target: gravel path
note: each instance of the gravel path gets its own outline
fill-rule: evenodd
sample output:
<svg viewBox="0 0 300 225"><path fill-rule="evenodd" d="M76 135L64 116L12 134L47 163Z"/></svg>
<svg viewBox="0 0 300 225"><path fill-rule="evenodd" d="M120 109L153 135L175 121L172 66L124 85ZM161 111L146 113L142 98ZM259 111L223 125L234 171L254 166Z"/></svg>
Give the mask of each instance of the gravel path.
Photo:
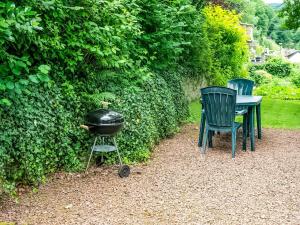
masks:
<svg viewBox="0 0 300 225"><path fill-rule="evenodd" d="M229 136L223 135L215 137L214 148L207 152L206 156L200 155L198 149L191 143L196 141L198 131L194 125L184 126L182 132L171 139L165 140L155 149L152 160L148 164L131 167L132 173L129 178L122 179L118 178L115 168L99 168L91 169L87 175L81 174L59 174L40 189L38 193L21 196L19 205L7 200L2 200L0 208L0 221L8 221L20 224L94 224L121 225L128 224L132 225L159 224L223 224L238 225L245 224L296 225L300 223L300 131L264 129L263 140L256 143L256 152L241 152L241 134L235 161L231 159Z"/></svg>

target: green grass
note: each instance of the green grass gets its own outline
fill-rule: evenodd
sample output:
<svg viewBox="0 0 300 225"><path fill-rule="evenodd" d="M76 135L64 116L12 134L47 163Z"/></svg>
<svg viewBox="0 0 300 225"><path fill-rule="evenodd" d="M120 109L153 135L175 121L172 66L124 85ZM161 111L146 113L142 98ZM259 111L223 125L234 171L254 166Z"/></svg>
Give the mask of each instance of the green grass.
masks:
<svg viewBox="0 0 300 225"><path fill-rule="evenodd" d="M270 99L264 98L262 104L262 126L270 128L281 128L300 129L300 101L296 100L290 101L286 100ZM200 101L196 101L191 103L189 107L190 109L190 115L189 122L198 123L200 122L201 106L199 102Z"/></svg>

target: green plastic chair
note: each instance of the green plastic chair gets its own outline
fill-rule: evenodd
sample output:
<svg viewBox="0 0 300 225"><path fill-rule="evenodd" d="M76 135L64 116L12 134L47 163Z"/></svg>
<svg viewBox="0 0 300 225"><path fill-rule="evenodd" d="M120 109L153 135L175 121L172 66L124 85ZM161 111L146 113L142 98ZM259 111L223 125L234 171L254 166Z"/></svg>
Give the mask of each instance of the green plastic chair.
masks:
<svg viewBox="0 0 300 225"><path fill-rule="evenodd" d="M236 79L235 79L228 81L227 86L229 88L236 90L238 95L252 95L254 84L255 83L251 80L240 78ZM246 131L248 137L249 135L249 126L250 128L248 114L248 108L243 106L237 106L236 109L236 115L243 116L243 123L247 124L247 129ZM203 109L203 104L202 106L201 119L200 124L200 128L198 142L198 147L202 147L205 123L205 112ZM213 135L209 134L209 147L212 147L211 136ZM260 122L260 112L258 112L259 108L258 107L257 113L258 123ZM247 147L243 146L243 150L247 149L245 148Z"/></svg>
<svg viewBox="0 0 300 225"><path fill-rule="evenodd" d="M227 86L229 88L233 89L237 91L237 95L252 95L254 84L255 83L251 80L240 78L236 79L235 79L228 81Z"/></svg>
<svg viewBox="0 0 300 225"><path fill-rule="evenodd" d="M221 87L207 87L201 89L202 103L205 114L205 132L202 147L202 152L205 153L208 140L212 135L209 135L213 132L232 132L232 158L236 157L235 156L236 146L236 138L237 132L241 125L240 123L235 122L236 110L236 99L237 91L229 88ZM243 124L243 148L246 147L246 124Z"/></svg>
<svg viewBox="0 0 300 225"><path fill-rule="evenodd" d="M229 88L233 89L237 91L237 95L252 95L254 84L255 83L251 80L240 78L236 79L235 79L228 81L227 86ZM239 115L239 111L246 110L248 110L247 107L239 106L237 106L236 110Z"/></svg>
<svg viewBox="0 0 300 225"><path fill-rule="evenodd" d="M227 86L227 87L233 89L237 91L237 95L252 95L253 91L254 83L254 81L242 78L238 78L228 81ZM247 116L244 116L243 123L247 123L247 137L249 134L249 129L250 129L248 113L248 108L244 106L237 106L236 109L236 114L239 115L244 115L246 112ZM260 116L258 118L260 121Z"/></svg>

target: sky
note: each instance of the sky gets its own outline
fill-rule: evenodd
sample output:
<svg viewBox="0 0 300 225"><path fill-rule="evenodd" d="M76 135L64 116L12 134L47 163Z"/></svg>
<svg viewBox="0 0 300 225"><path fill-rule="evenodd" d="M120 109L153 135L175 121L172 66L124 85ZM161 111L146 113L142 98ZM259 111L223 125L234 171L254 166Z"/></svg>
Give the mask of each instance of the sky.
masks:
<svg viewBox="0 0 300 225"><path fill-rule="evenodd" d="M267 3L281 3L284 1L282 0L263 0Z"/></svg>

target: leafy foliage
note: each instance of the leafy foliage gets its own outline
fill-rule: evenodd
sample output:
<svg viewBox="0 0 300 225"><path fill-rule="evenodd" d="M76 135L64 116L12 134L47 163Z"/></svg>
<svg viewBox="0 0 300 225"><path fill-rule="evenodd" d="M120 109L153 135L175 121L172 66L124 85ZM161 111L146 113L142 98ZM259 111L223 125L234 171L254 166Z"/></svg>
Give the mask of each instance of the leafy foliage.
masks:
<svg viewBox="0 0 300 225"><path fill-rule="evenodd" d="M37 65L28 54L31 42L33 43L35 35L42 30L40 23L40 18L36 12L29 7L17 7L14 3L5 1L0 3L0 78L0 93L7 92L12 96L19 94L28 86L30 82L34 83L45 82L49 81L48 74L50 70L50 67L41 63ZM0 105L11 105L9 98L0 98Z"/></svg>
<svg viewBox="0 0 300 225"><path fill-rule="evenodd" d="M250 69L251 74L252 76L254 75L253 72L257 70L264 70L274 76L282 78L291 76L292 71L294 66L292 64L280 57L269 58L265 63L257 65L253 65Z"/></svg>
<svg viewBox="0 0 300 225"><path fill-rule="evenodd" d="M266 84L271 82L273 77L272 76L272 75L267 72L263 70L254 70L256 71L251 71L250 74L250 78L256 83L254 84L260 86L258 85Z"/></svg>
<svg viewBox="0 0 300 225"><path fill-rule="evenodd" d="M255 93L256 95L267 96L273 99L294 100L300 100L300 88L296 88L289 86L282 86L270 84L266 84L259 87L255 90Z"/></svg>
<svg viewBox="0 0 300 225"><path fill-rule="evenodd" d="M292 69L291 76L291 80L293 83L293 84L299 88L300 88L300 65L297 66L296 66Z"/></svg>
<svg viewBox="0 0 300 225"><path fill-rule="evenodd" d="M78 125L82 116L82 109L78 103L78 98L73 91L58 88L54 83L49 83L49 86L41 86L38 88L31 86L24 92L18 95L18 97L12 100L12 106L0 110L1 124L0 128L1 132L0 141L1 145L0 150L1 157L0 162L0 180L8 184L17 185L21 182L29 184L37 184L45 181L45 174L64 168L67 169L79 169L81 164L78 156L82 152L82 148L87 148L86 144L78 142L78 138L88 138L82 131L78 129Z"/></svg>
<svg viewBox="0 0 300 225"><path fill-rule="evenodd" d="M205 21L203 25L203 28L207 34L207 38L210 57L211 69L209 72L209 79L211 83L223 85L230 79L236 77L242 77L247 75L245 64L248 60L248 56L247 37L246 32L239 22L239 17L233 12L222 9L220 6L207 6L203 11Z"/></svg>
<svg viewBox="0 0 300 225"><path fill-rule="evenodd" d="M290 76L292 69L292 64L288 62L287 62L281 58L271 58L271 59L267 61L264 65L265 70L271 74L275 76L282 77L286 77Z"/></svg>
<svg viewBox="0 0 300 225"><path fill-rule="evenodd" d="M288 28L292 29L296 29L300 27L300 1L298 0L285 0L284 2L284 6L281 11L281 16L286 17L286 19L285 23Z"/></svg>
<svg viewBox="0 0 300 225"><path fill-rule="evenodd" d="M299 79L299 68L296 66L286 62L280 58L273 58L264 64L256 65L251 67L250 72L250 77L255 81L258 86L255 91L255 94L264 96L268 96L269 98L287 100L300 100L300 89L298 85Z"/></svg>
<svg viewBox="0 0 300 225"><path fill-rule="evenodd" d="M300 42L299 35L300 29L295 29L294 31L288 30L284 23L284 18L279 17L280 8L282 8L281 4L276 4L276 8L271 4L267 4L262 0L223 0L221 5L226 5L230 8L236 10L241 16L241 21L245 23L252 24L254 25L254 35L255 39L263 46L273 50L280 47L275 45L274 44L281 45L285 47L298 49L300 46ZM294 14L291 18L295 19L300 17L298 15ZM274 41L272 44L270 40ZM294 0L289 2L295 2Z"/></svg>
<svg viewBox="0 0 300 225"><path fill-rule="evenodd" d="M52 81L47 86L38 88L32 86L29 92L24 92L20 94L18 99L14 99L12 106L0 110L0 114L2 122L0 128L1 133L0 140L0 180L7 190L13 190L14 185L23 184L37 185L45 181L47 174L62 169L69 171L79 170L84 167L86 158L92 139L89 133L79 128L79 125L84 123L83 119L86 112L101 106L101 100L111 101L111 108L119 111L124 114L126 122L124 129L118 139L118 144L125 162L130 163L149 159L150 150L159 139L171 135L178 130L177 125L187 117L188 109L182 88L180 74L172 72L159 76L154 74L137 88L127 87L117 94L109 92L88 95L87 93L78 94L82 88L80 82L72 84L66 82L60 88ZM104 89L92 79L85 82L88 84ZM114 161L116 155L112 153L110 161Z"/></svg>

